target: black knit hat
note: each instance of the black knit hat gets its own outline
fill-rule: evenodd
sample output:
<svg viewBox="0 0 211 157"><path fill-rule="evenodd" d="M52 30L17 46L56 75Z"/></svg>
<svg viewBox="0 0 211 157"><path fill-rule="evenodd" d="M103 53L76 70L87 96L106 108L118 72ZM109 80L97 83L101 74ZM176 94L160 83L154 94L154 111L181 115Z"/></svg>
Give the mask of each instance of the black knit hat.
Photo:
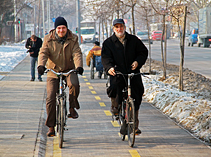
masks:
<svg viewBox="0 0 211 157"><path fill-rule="evenodd" d="M55 29L60 25L65 25L67 28L67 22L64 18L59 16L59 18L58 16L55 20L55 24L54 22Z"/></svg>

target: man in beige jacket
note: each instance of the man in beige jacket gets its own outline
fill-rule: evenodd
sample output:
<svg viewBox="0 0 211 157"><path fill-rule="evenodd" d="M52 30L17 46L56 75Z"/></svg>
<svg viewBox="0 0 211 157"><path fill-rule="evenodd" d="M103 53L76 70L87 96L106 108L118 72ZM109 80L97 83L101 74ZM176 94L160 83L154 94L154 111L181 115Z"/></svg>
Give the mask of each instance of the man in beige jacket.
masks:
<svg viewBox="0 0 211 157"><path fill-rule="evenodd" d="M39 53L38 62L38 70L39 74L43 75L45 70L45 65L49 69L51 69L57 72L67 72L72 69L76 69L81 76L83 72L83 68L82 53L78 41L78 36L74 34L67 28L67 24L66 20L62 17L57 17L55 21L55 29L51 30L44 38L44 41ZM50 128L46 136L55 136L55 132L54 127L56 123L56 92L58 91L59 81L58 77L52 72L48 72L47 77L47 91L46 106L47 114L46 125ZM79 95L80 88L79 87L79 82L77 74L71 73L66 79L69 90L69 112L68 117L74 119L78 118L78 114L75 109L79 109L80 107L77 99Z"/></svg>

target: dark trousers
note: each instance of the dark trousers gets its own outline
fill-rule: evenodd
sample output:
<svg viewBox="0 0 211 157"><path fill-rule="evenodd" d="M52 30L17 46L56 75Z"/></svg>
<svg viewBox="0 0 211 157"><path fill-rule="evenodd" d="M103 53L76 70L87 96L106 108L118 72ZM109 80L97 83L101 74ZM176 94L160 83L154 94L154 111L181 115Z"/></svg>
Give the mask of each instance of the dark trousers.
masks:
<svg viewBox="0 0 211 157"><path fill-rule="evenodd" d="M46 122L45 124L49 127L53 127L55 126L56 118L56 93L58 92L59 84L59 79L53 78L48 77L47 80L47 92L46 105L47 117ZM69 108L74 108L79 109L80 107L77 99L79 94L80 90L79 82L77 74L73 73L66 77L67 85L69 88Z"/></svg>
<svg viewBox="0 0 211 157"><path fill-rule="evenodd" d="M127 76L124 80L123 76L119 75L118 75L114 77L112 76L110 76L110 86L107 90L108 97L115 98L117 104L121 104L122 100L122 91L126 86L127 88ZM142 96L144 92L144 87L142 83L142 80L140 75L135 75L131 80L131 88L132 88L131 92L131 96L134 100L135 99L134 105L135 107L135 111L138 111L140 107L142 100Z"/></svg>

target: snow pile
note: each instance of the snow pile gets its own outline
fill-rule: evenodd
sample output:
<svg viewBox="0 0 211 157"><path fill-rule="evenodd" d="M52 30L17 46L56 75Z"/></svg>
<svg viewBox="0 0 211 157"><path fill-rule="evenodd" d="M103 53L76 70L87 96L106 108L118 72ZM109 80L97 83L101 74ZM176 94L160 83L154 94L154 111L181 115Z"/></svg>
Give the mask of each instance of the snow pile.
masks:
<svg viewBox="0 0 211 157"><path fill-rule="evenodd" d="M1 45L0 46L0 72L9 72L20 62L26 57L28 53L26 53L27 49L25 48L23 43L12 44L10 43L11 44ZM3 76L0 75L0 80Z"/></svg>
<svg viewBox="0 0 211 157"><path fill-rule="evenodd" d="M205 140L206 141L211 142L211 101L200 99L196 99L194 94L179 91L178 89L173 86L157 81L160 77L155 75L156 76L143 77L143 79L145 90L144 98L161 110L164 113L170 117L174 119L180 124L200 138Z"/></svg>

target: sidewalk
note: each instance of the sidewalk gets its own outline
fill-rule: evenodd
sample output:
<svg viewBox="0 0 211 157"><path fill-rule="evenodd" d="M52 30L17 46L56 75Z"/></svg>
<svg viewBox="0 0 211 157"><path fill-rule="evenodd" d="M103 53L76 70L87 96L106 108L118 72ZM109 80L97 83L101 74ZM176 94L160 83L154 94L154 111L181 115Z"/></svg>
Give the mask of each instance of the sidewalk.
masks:
<svg viewBox="0 0 211 157"><path fill-rule="evenodd" d="M0 157L33 157L36 149L36 142L38 134L41 117L43 113L43 104L45 93L45 86L46 82L44 77L44 82L40 82L36 79L34 82L30 82L30 57L28 56L0 81L0 146Z"/></svg>
<svg viewBox="0 0 211 157"><path fill-rule="evenodd" d="M38 82L37 78L34 82L30 82L30 58L28 56L12 71L0 81L0 157L24 157L51 156L93 157L108 157L112 156L127 157L136 156L131 154L131 151L135 151L137 156L145 157L147 156L162 157L183 157L206 157L210 156L211 149L193 137L170 120L152 105L144 101L139 114L140 122L139 126L142 131L141 135L136 137L135 148L130 148L126 141L121 141L119 134L119 126L111 124L111 114L107 115L110 108L110 100L107 96L105 90L106 79L90 79L90 68L85 66L85 71L83 75L79 77L80 81L81 89L79 100L81 108L78 112L80 116L77 120L68 119L67 124L67 131L65 131L65 140L63 149L59 149L55 139L56 137L46 137L47 128L44 124L45 120L45 96L46 74L43 78L44 82Z"/></svg>

